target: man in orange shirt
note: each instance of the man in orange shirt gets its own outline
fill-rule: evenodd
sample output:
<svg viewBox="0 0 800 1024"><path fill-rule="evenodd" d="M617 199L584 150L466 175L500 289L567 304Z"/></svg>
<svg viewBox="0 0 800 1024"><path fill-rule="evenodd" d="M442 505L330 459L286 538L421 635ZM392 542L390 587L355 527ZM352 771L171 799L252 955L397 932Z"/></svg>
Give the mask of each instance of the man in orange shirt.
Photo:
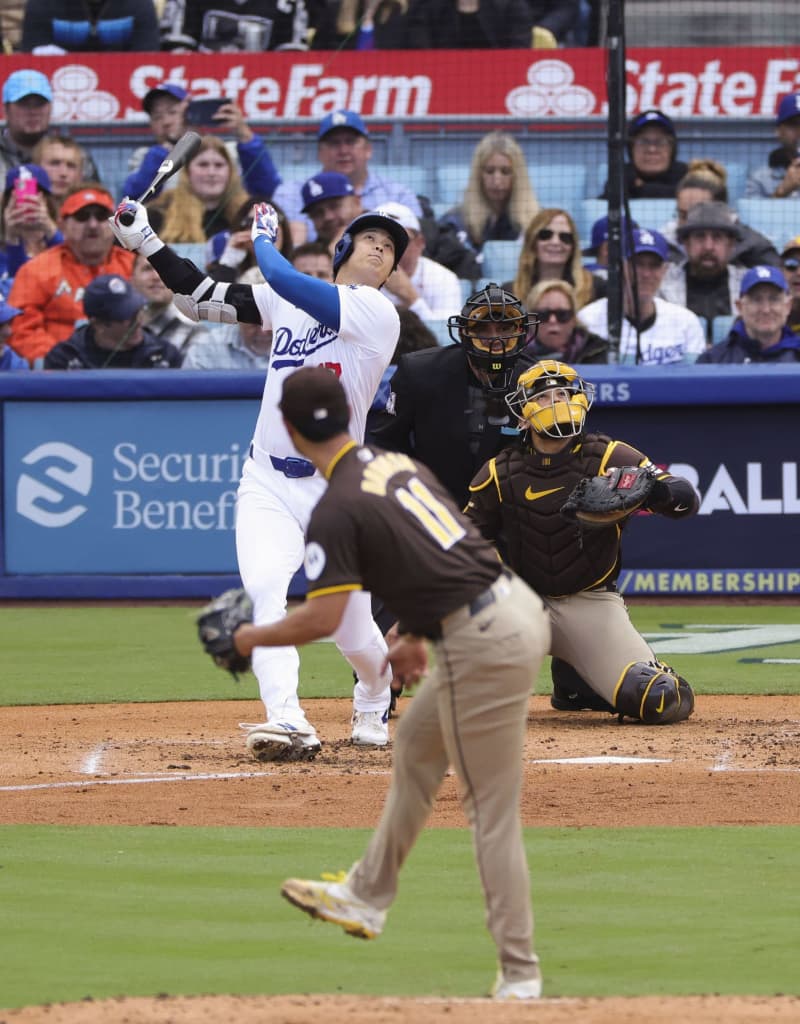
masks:
<svg viewBox="0 0 800 1024"><path fill-rule="evenodd" d="M77 322L84 319L82 300L85 287L99 275L114 274L127 278L131 276L135 255L116 245L107 219L114 211L116 205L110 194L99 186L86 183L68 195L60 208L59 226L64 238L63 243L50 248L25 263L17 273L9 297L10 304L22 311L15 324L13 348L34 366L53 346L71 335Z"/></svg>

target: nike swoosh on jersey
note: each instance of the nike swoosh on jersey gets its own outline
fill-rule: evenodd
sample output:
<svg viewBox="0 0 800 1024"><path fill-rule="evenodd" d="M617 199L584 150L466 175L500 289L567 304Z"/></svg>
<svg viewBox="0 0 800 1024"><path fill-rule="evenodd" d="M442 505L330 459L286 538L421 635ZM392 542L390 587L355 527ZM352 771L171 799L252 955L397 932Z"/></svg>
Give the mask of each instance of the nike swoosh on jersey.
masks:
<svg viewBox="0 0 800 1024"><path fill-rule="evenodd" d="M563 487L558 487L540 491L533 491L529 485L525 492L525 498L530 501L534 501L540 498L557 492L563 489Z"/></svg>

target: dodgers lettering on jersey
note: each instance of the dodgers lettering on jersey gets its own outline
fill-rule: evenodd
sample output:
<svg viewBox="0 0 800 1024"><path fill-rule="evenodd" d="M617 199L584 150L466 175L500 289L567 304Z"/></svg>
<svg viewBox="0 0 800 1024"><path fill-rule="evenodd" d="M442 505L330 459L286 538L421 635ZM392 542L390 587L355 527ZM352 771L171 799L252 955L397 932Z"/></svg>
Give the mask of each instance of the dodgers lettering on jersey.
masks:
<svg viewBox="0 0 800 1024"><path fill-rule="evenodd" d="M253 438L254 445L264 453L281 458L300 456L288 437L278 405L285 378L302 366L325 366L338 376L345 390L351 409L350 434L359 441L363 441L367 413L396 346L399 333L399 319L395 308L388 298L375 289L367 286L337 286L340 303L340 328L338 332L320 323L307 313L283 299L267 284L253 286L253 291L265 328L273 328L273 341L259 414Z"/></svg>

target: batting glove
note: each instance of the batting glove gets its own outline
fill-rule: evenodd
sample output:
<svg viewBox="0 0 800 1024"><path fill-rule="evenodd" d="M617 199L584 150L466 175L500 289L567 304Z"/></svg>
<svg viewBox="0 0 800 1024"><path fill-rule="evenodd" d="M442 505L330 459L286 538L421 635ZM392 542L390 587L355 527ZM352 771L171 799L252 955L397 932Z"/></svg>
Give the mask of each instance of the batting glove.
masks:
<svg viewBox="0 0 800 1024"><path fill-rule="evenodd" d="M255 204L254 211L254 217L251 229L251 237L254 242L259 238L264 238L269 242L274 244L277 238L279 225L278 215L274 208L268 203Z"/></svg>
<svg viewBox="0 0 800 1024"><path fill-rule="evenodd" d="M149 224L146 208L139 203L126 197L119 204L113 217L109 218L109 223L114 234L123 247L131 251L137 251L148 257L163 248L164 244ZM123 224L121 218L122 214L133 215L133 221L129 225Z"/></svg>

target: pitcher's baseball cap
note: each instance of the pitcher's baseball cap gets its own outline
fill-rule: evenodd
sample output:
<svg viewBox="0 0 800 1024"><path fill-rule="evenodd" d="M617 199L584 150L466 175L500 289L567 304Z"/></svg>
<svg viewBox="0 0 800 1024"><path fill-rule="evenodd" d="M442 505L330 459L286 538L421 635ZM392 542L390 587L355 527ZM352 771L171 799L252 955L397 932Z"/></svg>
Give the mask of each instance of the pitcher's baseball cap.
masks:
<svg viewBox="0 0 800 1024"><path fill-rule="evenodd" d="M90 188L92 189L81 189L68 196L61 205L60 214L64 217L73 215L85 207L94 205L102 207L108 210L110 214L114 212L116 205L110 194L102 189Z"/></svg>
<svg viewBox="0 0 800 1024"><path fill-rule="evenodd" d="M107 274L98 276L86 287L83 297L83 305L86 315L108 321L123 321L131 319L146 303L145 297L135 289L129 281L119 275Z"/></svg>
<svg viewBox="0 0 800 1024"><path fill-rule="evenodd" d="M303 437L311 441L323 441L347 430L349 422L349 410L345 390L332 370L319 366L301 368L287 377L284 382L279 407L283 416Z"/></svg>
<svg viewBox="0 0 800 1024"><path fill-rule="evenodd" d="M739 293L740 297L746 294L757 285L764 284L772 285L784 292L788 292L788 285L782 272L779 268L769 265L759 265L748 270L742 279Z"/></svg>
<svg viewBox="0 0 800 1024"><path fill-rule="evenodd" d="M360 115L354 111L346 110L337 110L326 116L320 124L318 132L318 140L321 140L327 134L333 130L339 128L349 128L368 138L369 133Z"/></svg>
<svg viewBox="0 0 800 1024"><path fill-rule="evenodd" d="M51 182L49 176L44 168L35 164L25 164L8 169L5 180L5 192L11 190L19 177L23 166L36 181L38 186L44 191L49 193L51 190Z"/></svg>
<svg viewBox="0 0 800 1024"><path fill-rule="evenodd" d="M331 198L338 198L354 194L354 187L346 176L337 172L321 172L306 180L301 189L303 205L301 212L305 213L315 204L320 201Z"/></svg>
<svg viewBox="0 0 800 1024"><path fill-rule="evenodd" d="M2 99L4 103L14 103L30 95L36 95L52 103L53 95L49 80L42 72L31 69L21 69L12 73L6 81L3 87Z"/></svg>
<svg viewBox="0 0 800 1024"><path fill-rule="evenodd" d="M145 95L142 102L142 107L145 112L150 115L153 104L160 96L169 96L179 101L183 101L187 98L188 94L187 90L177 84L170 82L162 82L150 89Z"/></svg>
<svg viewBox="0 0 800 1024"><path fill-rule="evenodd" d="M800 93L795 93L783 97L779 104L776 116L776 124L780 124L789 119L800 116Z"/></svg>

